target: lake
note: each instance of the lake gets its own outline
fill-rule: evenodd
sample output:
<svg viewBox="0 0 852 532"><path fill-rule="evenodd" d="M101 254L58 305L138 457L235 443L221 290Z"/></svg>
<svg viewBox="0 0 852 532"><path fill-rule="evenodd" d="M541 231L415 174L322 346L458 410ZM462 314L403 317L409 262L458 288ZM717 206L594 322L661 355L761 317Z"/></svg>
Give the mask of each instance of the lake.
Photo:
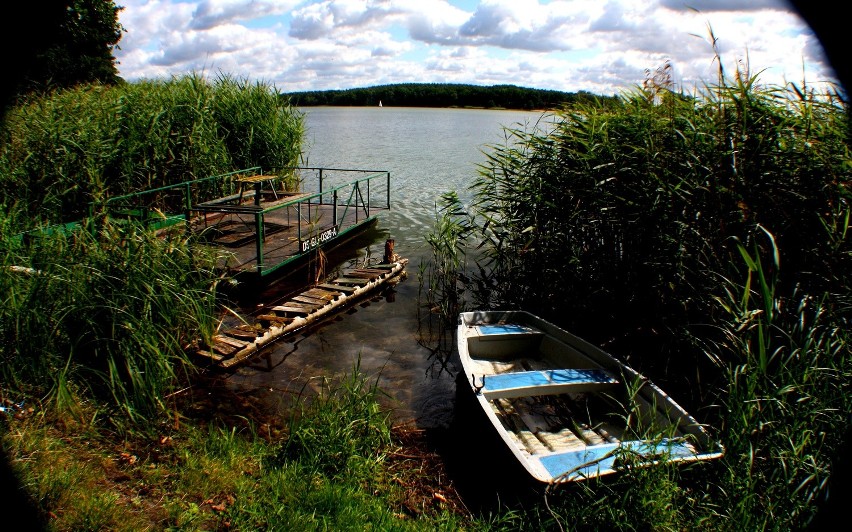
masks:
<svg viewBox="0 0 852 532"><path fill-rule="evenodd" d="M329 266L353 266L364 259L381 260L386 239L395 239L395 252L408 259L407 277L392 290L359 305L323 325L276 344L266 357L257 359L227 378L229 387L261 395L270 408L286 405L292 395L321 386L322 377L351 371L356 364L390 396L386 404L393 408L395 421L426 429L446 426L453 420L456 370L451 332L432 330L427 309L418 307L419 267L432 256L424 237L434 228L436 202L443 193L455 190L463 200L471 197L468 187L477 176L477 166L485 161L486 146L504 143L504 127L531 129L543 116L541 112L498 110L402 108L324 107L301 109L306 115L306 131L302 166L383 170L391 173L391 210L382 214L376 227L329 257ZM285 294L294 287L283 281L267 289L250 305L263 305Z"/></svg>

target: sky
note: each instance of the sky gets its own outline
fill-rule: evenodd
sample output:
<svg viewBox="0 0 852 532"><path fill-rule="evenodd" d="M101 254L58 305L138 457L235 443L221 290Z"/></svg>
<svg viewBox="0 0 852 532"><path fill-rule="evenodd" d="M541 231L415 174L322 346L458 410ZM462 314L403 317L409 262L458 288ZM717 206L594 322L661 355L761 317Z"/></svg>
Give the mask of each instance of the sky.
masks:
<svg viewBox="0 0 852 532"><path fill-rule="evenodd" d="M792 83L817 87L836 80L817 37L785 0L205 0L116 0L124 33L115 52L119 73L125 80L163 79L195 72L211 78L223 75L270 84L282 92L357 88L398 83L461 83L481 85L507 84L541 89L614 95L641 85L647 74L670 62L676 85L687 92L716 82L719 69L712 46L711 31L726 75L732 76L738 69L768 85Z"/></svg>

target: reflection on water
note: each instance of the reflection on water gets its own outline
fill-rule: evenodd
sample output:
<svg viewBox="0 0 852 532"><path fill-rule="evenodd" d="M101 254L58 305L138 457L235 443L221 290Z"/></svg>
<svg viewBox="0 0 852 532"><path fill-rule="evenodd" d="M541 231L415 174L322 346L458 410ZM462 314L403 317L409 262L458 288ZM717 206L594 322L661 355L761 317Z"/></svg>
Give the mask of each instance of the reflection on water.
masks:
<svg viewBox="0 0 852 532"><path fill-rule="evenodd" d="M428 309L418 307L419 269L431 256L424 237L433 228L436 201L443 192L456 191L464 202L470 198L467 188L476 177L477 165L485 161L484 146L503 142L502 126L535 123L542 115L528 112L479 110L386 108L306 108L306 153L303 164L313 166L386 170L391 172L391 211L382 214L377 226L328 256L329 268L346 268L381 261L386 238L395 238L395 251L409 260L406 278L335 318L278 343L263 356L229 376L229 387L263 392L270 405L285 407L290 396L320 387L322 377L349 372L360 361L361 372L379 379L379 386L389 395L388 401L398 422L411 422L422 428L448 427L453 420L457 369L454 330L443 327ZM244 312L287 295L297 284L310 278L310 272L298 272L260 294L246 294L241 303Z"/></svg>

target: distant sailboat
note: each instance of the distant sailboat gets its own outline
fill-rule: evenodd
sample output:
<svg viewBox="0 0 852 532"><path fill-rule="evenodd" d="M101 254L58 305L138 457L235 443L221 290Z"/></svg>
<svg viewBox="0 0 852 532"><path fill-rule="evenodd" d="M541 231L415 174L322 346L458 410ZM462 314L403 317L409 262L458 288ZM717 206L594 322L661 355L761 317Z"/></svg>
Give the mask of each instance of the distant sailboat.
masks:
<svg viewBox="0 0 852 532"><path fill-rule="evenodd" d="M381 107L383 107L381 100L379 100L378 106Z"/></svg>

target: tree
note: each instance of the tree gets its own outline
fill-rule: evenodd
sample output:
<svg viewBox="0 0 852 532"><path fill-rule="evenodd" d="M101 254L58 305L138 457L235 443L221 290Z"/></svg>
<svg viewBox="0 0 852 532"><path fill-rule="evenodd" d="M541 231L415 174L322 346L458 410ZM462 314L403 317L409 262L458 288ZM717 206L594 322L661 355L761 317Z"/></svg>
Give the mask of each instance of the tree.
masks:
<svg viewBox="0 0 852 532"><path fill-rule="evenodd" d="M43 2L17 2L11 6L2 31L6 51L10 61L7 81L2 84L2 106L4 110L20 94L31 91L74 86L83 83L96 82L112 84L120 81L113 52L125 30L118 21L118 14L122 7L116 6L113 0L51 0Z"/></svg>

